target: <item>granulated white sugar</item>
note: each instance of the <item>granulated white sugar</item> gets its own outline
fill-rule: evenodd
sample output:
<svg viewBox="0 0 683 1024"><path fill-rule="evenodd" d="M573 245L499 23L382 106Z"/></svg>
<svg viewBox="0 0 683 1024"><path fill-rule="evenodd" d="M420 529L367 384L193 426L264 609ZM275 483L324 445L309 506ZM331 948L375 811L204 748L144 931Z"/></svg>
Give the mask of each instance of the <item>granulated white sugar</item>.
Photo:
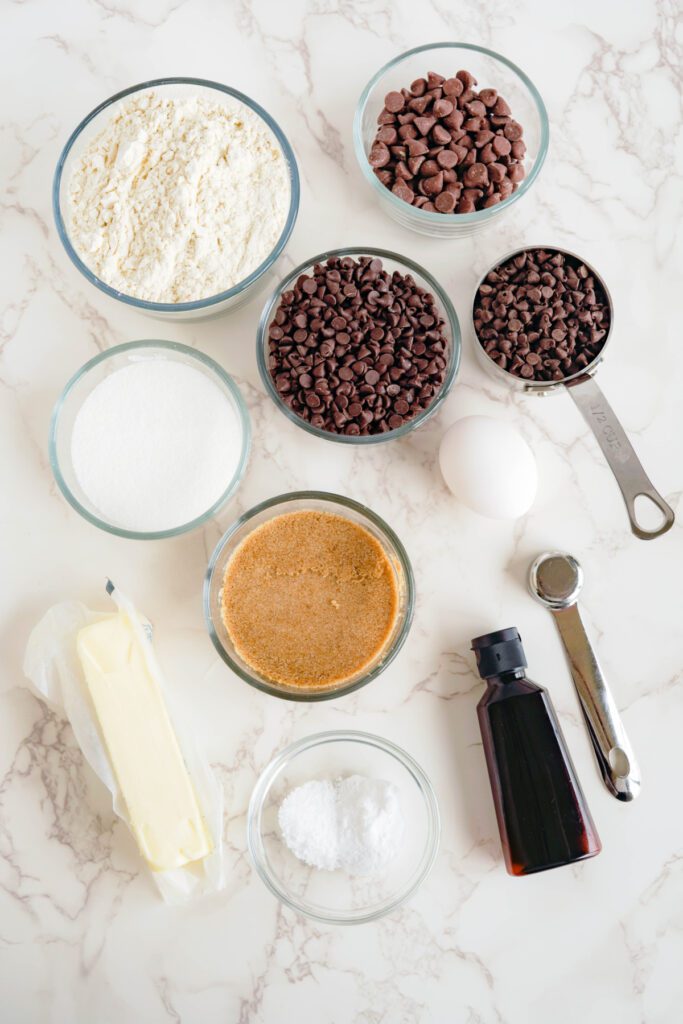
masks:
<svg viewBox="0 0 683 1024"><path fill-rule="evenodd" d="M197 368L170 358L142 358L110 373L89 394L75 418L71 443L72 464L78 484L103 519L127 530L155 532L179 527L202 515L218 500L230 484L240 460L243 438L242 425L234 406L217 384Z"/></svg>
<svg viewBox="0 0 683 1024"><path fill-rule="evenodd" d="M324 870L342 870L352 875L374 875L388 865L398 852L404 834L404 820L401 812L398 789L393 783L356 775L334 781L312 780L294 789L285 797L279 809L278 821L284 841L295 856L309 865Z"/></svg>

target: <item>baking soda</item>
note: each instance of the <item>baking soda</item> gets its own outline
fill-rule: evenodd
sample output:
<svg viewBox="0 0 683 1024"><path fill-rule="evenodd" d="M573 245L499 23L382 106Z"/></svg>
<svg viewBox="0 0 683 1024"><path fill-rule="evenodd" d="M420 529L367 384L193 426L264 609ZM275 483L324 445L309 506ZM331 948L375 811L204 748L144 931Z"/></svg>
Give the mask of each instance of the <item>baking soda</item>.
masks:
<svg viewBox="0 0 683 1024"><path fill-rule="evenodd" d="M390 863L399 851L404 831L404 822L400 806L398 788L392 783L356 775L331 782L327 780L312 780L292 790L280 805L278 820L283 839L292 853L308 865L325 870L342 870L352 875L369 875L378 873Z"/></svg>
<svg viewBox="0 0 683 1024"><path fill-rule="evenodd" d="M205 513L227 489L239 465L243 441L242 425L234 406L217 385L201 371L180 361L164 358L143 358L108 374L86 398L75 419L71 442L71 457L76 480L90 502L104 519L121 528L144 532L158 532L184 525Z"/></svg>

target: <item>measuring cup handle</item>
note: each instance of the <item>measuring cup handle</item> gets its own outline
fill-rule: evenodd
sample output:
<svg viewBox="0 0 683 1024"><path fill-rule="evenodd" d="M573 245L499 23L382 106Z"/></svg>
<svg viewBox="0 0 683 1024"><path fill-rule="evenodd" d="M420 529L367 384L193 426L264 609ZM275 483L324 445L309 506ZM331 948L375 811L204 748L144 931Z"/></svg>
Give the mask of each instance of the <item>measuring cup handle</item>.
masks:
<svg viewBox="0 0 683 1024"><path fill-rule="evenodd" d="M566 388L595 436L619 486L627 508L632 531L640 539L653 539L667 532L674 523L674 511L654 487L644 470L618 419L592 376L584 375L566 383ZM636 517L635 498L643 495L655 504L664 516L662 525L650 531L639 525Z"/></svg>

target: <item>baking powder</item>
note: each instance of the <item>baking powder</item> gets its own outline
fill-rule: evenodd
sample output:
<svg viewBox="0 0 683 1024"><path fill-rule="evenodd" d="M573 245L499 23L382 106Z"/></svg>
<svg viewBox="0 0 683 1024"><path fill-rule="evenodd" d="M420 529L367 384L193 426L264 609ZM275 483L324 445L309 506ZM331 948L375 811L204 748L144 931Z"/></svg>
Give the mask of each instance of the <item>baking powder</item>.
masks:
<svg viewBox="0 0 683 1024"><path fill-rule="evenodd" d="M318 869L333 870L340 869L352 875L376 874L389 864L397 854L403 837L404 822L400 806L398 788L391 782L353 775L333 782L326 780L312 780L292 790L284 799L279 810L278 822L286 845L299 859Z"/></svg>

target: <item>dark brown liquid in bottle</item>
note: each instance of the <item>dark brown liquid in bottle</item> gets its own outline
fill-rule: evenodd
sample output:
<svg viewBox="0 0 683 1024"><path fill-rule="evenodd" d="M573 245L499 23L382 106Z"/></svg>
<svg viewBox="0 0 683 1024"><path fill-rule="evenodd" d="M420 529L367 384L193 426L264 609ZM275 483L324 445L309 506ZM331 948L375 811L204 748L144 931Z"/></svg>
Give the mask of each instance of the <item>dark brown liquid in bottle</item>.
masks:
<svg viewBox="0 0 683 1024"><path fill-rule="evenodd" d="M546 690L527 679L521 666L487 677L487 690L479 704L477 710L507 870L514 875L523 875L575 862L599 854L601 844L577 777L549 696ZM522 646L517 635L519 652Z"/></svg>

